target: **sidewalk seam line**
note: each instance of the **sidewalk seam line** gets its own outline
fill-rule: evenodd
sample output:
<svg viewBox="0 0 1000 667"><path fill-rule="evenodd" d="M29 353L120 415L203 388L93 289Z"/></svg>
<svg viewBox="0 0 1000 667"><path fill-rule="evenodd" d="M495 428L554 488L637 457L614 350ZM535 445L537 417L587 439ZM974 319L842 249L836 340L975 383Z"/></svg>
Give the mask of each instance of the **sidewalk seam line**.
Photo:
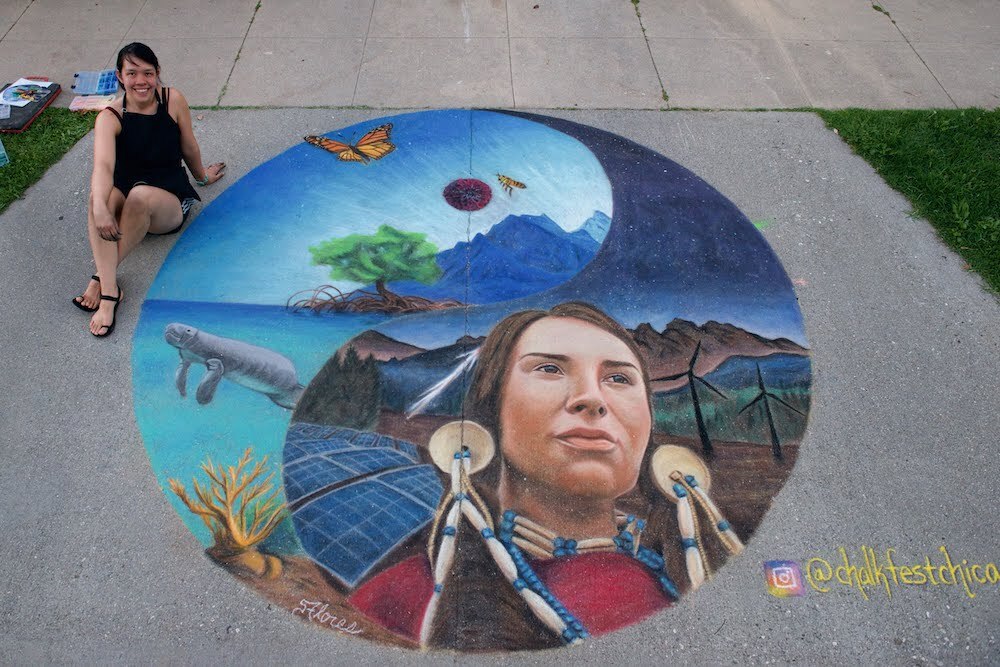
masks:
<svg viewBox="0 0 1000 667"><path fill-rule="evenodd" d="M31 0L28 4L17 18L13 22L7 30L0 39L0 41L6 38L9 33L10 33L27 11L34 3L35 0Z"/></svg>
<svg viewBox="0 0 1000 667"><path fill-rule="evenodd" d="M669 95L664 86L663 81L654 58L646 31L642 21L638 0L632 0L636 17L640 27L642 37L647 48L650 58L661 92L661 101L670 109Z"/></svg>
<svg viewBox="0 0 1000 667"><path fill-rule="evenodd" d="M240 45L224 84L223 84L216 102L215 107L221 106L221 102L227 91L229 82L237 64L250 31L257 14L262 6L262 0L258 0L255 7Z"/></svg>
<svg viewBox="0 0 1000 667"><path fill-rule="evenodd" d="M955 108L959 108L959 106L952 97L948 91L943 85L936 75L916 49L906 34L902 31L897 22L893 19L889 13L879 12L884 14L904 40L914 54L932 77L942 91Z"/></svg>
<svg viewBox="0 0 1000 667"><path fill-rule="evenodd" d="M125 42L126 37L133 27L142 11L143 11L149 0L144 0L142 5L136 13L129 25L122 35L121 42ZM104 66L106 70L110 64L111 66L111 60L116 57L113 52L109 57ZM117 70L117 61L114 62L115 67Z"/></svg>
<svg viewBox="0 0 1000 667"><path fill-rule="evenodd" d="M511 98L512 108L517 108L516 96L515 94L513 73L512 58L512 53L511 32L509 18L509 0L505 0L505 6L506 26L508 49L508 62L511 90Z"/></svg>
<svg viewBox="0 0 1000 667"><path fill-rule="evenodd" d="M466 213L466 239L465 276L465 288L463 294L463 336L469 335L469 292L471 280L471 222L472 210ZM468 172L470 179L473 175L474 146L474 130L473 125L475 116L471 110L468 114L469 122L469 161Z"/></svg>
<svg viewBox="0 0 1000 667"><path fill-rule="evenodd" d="M369 17L369 21L363 42L362 51L358 66L358 70L351 101L352 105L357 105L357 93L365 60L368 38L371 32L371 28L373 21L375 6L377 0L373 0Z"/></svg>

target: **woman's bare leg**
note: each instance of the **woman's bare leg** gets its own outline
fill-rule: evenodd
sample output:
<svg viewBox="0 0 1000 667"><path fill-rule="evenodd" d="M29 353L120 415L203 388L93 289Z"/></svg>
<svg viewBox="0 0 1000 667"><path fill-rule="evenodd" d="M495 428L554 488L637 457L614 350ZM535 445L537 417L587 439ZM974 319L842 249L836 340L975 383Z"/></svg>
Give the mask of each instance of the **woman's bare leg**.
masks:
<svg viewBox="0 0 1000 667"><path fill-rule="evenodd" d="M172 230L182 223L183 215L178 198L170 192L152 186L138 185L131 189L125 200L118 218L120 237L116 243L105 241L98 236L98 240L109 248L103 248L100 258L95 248L95 261L101 281L101 294L109 296L119 296L116 274L117 267L145 236L147 232L162 233ZM90 333L100 334L103 328L110 325L113 319L114 302L99 299L99 308L90 320ZM96 227L92 227L92 235L96 233Z"/></svg>
<svg viewBox="0 0 1000 667"><path fill-rule="evenodd" d="M183 222L183 214L178 198L167 190L145 185L138 185L131 190L123 208L119 222L121 237L118 242L119 263L135 248L148 232L162 234L176 229Z"/></svg>
<svg viewBox="0 0 1000 667"><path fill-rule="evenodd" d="M88 202L88 235L96 267L94 273L100 276L101 272L99 266L101 262L99 258L112 252L117 256L117 243L103 240L97 231L93 211L93 202ZM89 308L95 308L99 305L101 284L90 280L79 302ZM108 208L117 220L119 218L126 199L118 188L113 188L107 202Z"/></svg>

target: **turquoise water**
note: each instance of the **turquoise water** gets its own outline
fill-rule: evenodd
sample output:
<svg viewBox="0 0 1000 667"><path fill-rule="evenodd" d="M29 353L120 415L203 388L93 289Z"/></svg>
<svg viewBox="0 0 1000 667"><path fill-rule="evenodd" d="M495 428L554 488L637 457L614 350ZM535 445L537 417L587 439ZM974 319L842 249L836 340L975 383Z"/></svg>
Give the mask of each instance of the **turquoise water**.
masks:
<svg viewBox="0 0 1000 667"><path fill-rule="evenodd" d="M132 365L134 398L137 422L158 482L187 526L207 547L211 542L210 534L200 519L190 513L168 487L168 478L178 478L191 492L191 478L205 479L198 469L207 456L226 467L235 463L247 447L252 447L255 460L267 455L277 488L281 486L280 469L284 439L292 411L277 406L265 396L223 379L210 403L201 406L194 399L195 390L204 373L204 366L191 365L185 399L180 396L173 379L179 363L178 351L164 341L164 328L173 321L183 323L215 335L237 339L284 355L294 362L299 382L306 386L326 361L348 339L386 319L383 315L353 314L318 315L301 313L293 315L282 307L235 304L149 300L144 303L135 334Z"/></svg>

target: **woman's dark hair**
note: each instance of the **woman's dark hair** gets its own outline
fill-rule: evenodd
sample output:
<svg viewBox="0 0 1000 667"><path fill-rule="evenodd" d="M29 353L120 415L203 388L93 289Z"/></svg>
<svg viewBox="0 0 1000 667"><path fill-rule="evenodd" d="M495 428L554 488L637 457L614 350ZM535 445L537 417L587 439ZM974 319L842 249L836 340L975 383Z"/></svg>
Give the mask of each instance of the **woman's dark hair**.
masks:
<svg viewBox="0 0 1000 667"><path fill-rule="evenodd" d="M125 46L119 51L116 62L116 70L120 73L126 60L133 63L138 60L151 64L159 76L160 70L160 66L156 56L150 47L142 43L134 42ZM119 88L123 87L119 81Z"/></svg>

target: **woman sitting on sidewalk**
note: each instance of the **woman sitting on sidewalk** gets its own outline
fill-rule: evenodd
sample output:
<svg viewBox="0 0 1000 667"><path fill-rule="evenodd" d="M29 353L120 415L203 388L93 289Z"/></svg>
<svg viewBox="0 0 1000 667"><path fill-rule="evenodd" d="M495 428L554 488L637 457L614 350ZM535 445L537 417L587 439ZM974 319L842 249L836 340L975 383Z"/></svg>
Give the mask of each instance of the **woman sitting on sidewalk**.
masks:
<svg viewBox="0 0 1000 667"><path fill-rule="evenodd" d="M94 133L94 162L88 208L88 234L97 270L83 294L73 299L74 306L93 314L88 328L94 336L103 337L113 332L117 308L123 295L116 279L116 268L147 234L171 234L179 231L195 201L200 199L192 187L181 163L182 158L199 185L213 184L224 175L225 164L220 162L203 168L199 146L194 136L190 111L186 99L179 91L160 86L160 66L152 50L142 43L132 43L122 48L117 57L117 76L125 95L97 116Z"/></svg>

